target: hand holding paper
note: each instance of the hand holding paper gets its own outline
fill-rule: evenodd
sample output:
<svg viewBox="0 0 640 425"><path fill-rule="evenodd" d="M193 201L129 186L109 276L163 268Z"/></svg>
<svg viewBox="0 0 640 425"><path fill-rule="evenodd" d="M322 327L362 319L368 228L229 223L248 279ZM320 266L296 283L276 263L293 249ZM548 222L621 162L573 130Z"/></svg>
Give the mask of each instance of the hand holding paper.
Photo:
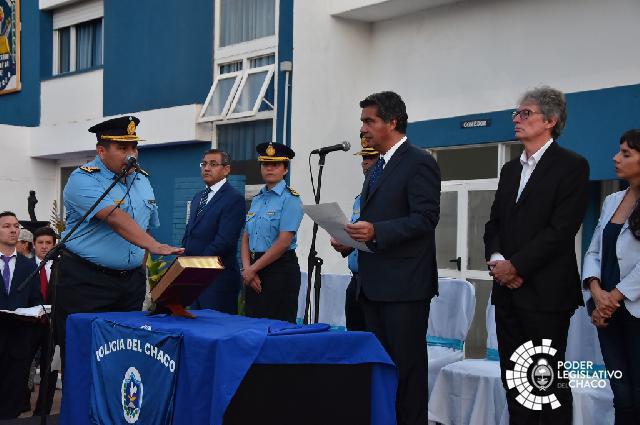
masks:
<svg viewBox="0 0 640 425"><path fill-rule="evenodd" d="M316 223L330 234L338 243L367 252L371 252L363 242L359 242L355 240L349 235L345 229L348 223L347 217L336 202L322 204L314 205L307 205L303 206L305 213Z"/></svg>

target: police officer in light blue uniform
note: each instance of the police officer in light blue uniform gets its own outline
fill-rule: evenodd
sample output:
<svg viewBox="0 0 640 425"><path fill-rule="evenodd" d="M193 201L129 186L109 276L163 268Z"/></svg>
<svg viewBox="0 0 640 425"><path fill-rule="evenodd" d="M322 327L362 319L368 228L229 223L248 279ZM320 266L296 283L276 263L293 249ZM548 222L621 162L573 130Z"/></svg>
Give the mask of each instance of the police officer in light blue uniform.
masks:
<svg viewBox="0 0 640 425"><path fill-rule="evenodd" d="M358 274L358 250L342 245L332 238L331 245L344 256L347 256L348 266L353 275L346 291L345 302L345 306L346 326L348 330L355 331L365 331L364 315L358 302L356 293ZM361 137L361 144L362 150L354 154L362 156L361 166L363 173L366 176L369 169L379 158L379 153L372 148L368 147L366 140ZM355 199L353 205L353 211L350 222L354 223L360 218L360 194Z"/></svg>
<svg viewBox="0 0 640 425"><path fill-rule="evenodd" d="M288 147L279 143L263 143L256 147L261 168L262 177L266 184L253 199L246 217L246 225L242 240L241 253L243 266L242 275L245 286L245 310L247 316L277 319L295 323L296 317L298 296L301 280L299 264L295 253L297 232L303 216L302 203L297 192L287 186L284 177L288 173L290 159L296 154Z"/></svg>
<svg viewBox="0 0 640 425"><path fill-rule="evenodd" d="M66 317L71 313L109 311L128 311L141 310L146 291L145 272L143 266L144 250L163 255L181 254L184 249L169 246L158 242L145 231L150 228L159 226L158 213L155 197L146 172L134 166L125 177L118 181L108 194L79 226L66 244L61 257L56 265L60 278L55 293L55 323L56 337L64 352ZM137 144L141 139L135 134L139 119L129 116L111 119L91 127L89 131L96 134L96 159L72 171L63 193L66 216L66 230L62 235L63 239L126 166L128 156L137 157Z"/></svg>

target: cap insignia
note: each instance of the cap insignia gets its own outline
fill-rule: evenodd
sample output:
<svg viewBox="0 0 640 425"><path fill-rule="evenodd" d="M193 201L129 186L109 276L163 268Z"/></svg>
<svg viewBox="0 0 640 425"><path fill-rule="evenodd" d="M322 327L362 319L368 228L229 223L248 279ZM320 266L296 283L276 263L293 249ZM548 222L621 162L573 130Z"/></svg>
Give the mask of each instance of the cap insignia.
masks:
<svg viewBox="0 0 640 425"><path fill-rule="evenodd" d="M276 153L276 151L274 147L270 144L269 145L266 149L265 152L267 156L274 156Z"/></svg>
<svg viewBox="0 0 640 425"><path fill-rule="evenodd" d="M134 135L136 132L136 125L134 121L132 119L127 126L127 131L128 135Z"/></svg>

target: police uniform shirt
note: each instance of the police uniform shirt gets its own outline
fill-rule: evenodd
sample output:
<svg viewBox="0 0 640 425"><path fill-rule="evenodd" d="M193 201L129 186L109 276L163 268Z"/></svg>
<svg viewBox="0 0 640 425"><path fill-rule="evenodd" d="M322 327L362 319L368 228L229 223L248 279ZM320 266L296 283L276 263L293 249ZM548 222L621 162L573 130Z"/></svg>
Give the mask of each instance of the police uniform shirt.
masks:
<svg viewBox="0 0 640 425"><path fill-rule="evenodd" d="M354 249L347 257L348 263L348 267L352 273L358 273L358 250ZM354 200L353 208L353 212L351 218L350 223L354 223L359 220L360 214L360 194Z"/></svg>
<svg viewBox="0 0 640 425"><path fill-rule="evenodd" d="M79 227L66 245L67 249L87 260L105 267L120 270L128 270L141 266L144 255L144 250L127 241L119 235L105 222L94 217L96 213L107 207L116 205L132 217L143 230L159 226L158 212L153 190L147 177L139 173L132 173L126 177L126 183L118 182ZM116 175L106 167L97 155L94 160L75 170L71 174L63 192L64 204L66 212L66 231L62 233L63 238L113 181ZM131 187L129 193L125 196L129 186Z"/></svg>
<svg viewBox="0 0 640 425"><path fill-rule="evenodd" d="M249 240L249 249L253 252L265 252L271 247L281 231L290 231L295 233L289 249L296 249L296 234L304 214L302 206L302 202L298 196L293 195L283 180L278 183L269 191L265 185L253 198L250 209L246 217L246 230Z"/></svg>

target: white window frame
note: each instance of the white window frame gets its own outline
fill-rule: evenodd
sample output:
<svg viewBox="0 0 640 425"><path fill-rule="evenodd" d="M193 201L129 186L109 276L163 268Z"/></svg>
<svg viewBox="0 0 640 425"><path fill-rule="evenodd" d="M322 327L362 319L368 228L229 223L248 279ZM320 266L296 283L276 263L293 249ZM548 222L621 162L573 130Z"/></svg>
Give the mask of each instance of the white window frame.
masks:
<svg viewBox="0 0 640 425"><path fill-rule="evenodd" d="M222 120L227 114L230 108L229 108L236 94L239 85L242 79L242 75L243 71L238 71L234 72L221 74L216 77L214 81L199 115L198 122L208 122ZM216 89L219 85L219 81L223 79L229 79L231 78L235 78L235 80L229 95L226 100L223 108L221 114L217 115L205 115L206 111Z"/></svg>
<svg viewBox="0 0 640 425"><path fill-rule="evenodd" d="M102 43L102 63L104 63L104 4L103 0L92 0L55 9L53 13L53 50L52 75L58 75L70 73L76 71L76 25L98 19L102 19L102 35L101 39ZM60 73L59 52L59 30L70 27L70 58L69 71L64 73Z"/></svg>
<svg viewBox="0 0 640 425"><path fill-rule="evenodd" d="M233 101L229 110L228 118L241 118L256 115L264 99L265 94L274 74L275 64L274 64L248 69L244 74L241 83L237 90ZM248 111L238 112L233 112L242 94L250 75L260 73L266 71L268 72L263 82L259 93L255 101L252 109Z"/></svg>

